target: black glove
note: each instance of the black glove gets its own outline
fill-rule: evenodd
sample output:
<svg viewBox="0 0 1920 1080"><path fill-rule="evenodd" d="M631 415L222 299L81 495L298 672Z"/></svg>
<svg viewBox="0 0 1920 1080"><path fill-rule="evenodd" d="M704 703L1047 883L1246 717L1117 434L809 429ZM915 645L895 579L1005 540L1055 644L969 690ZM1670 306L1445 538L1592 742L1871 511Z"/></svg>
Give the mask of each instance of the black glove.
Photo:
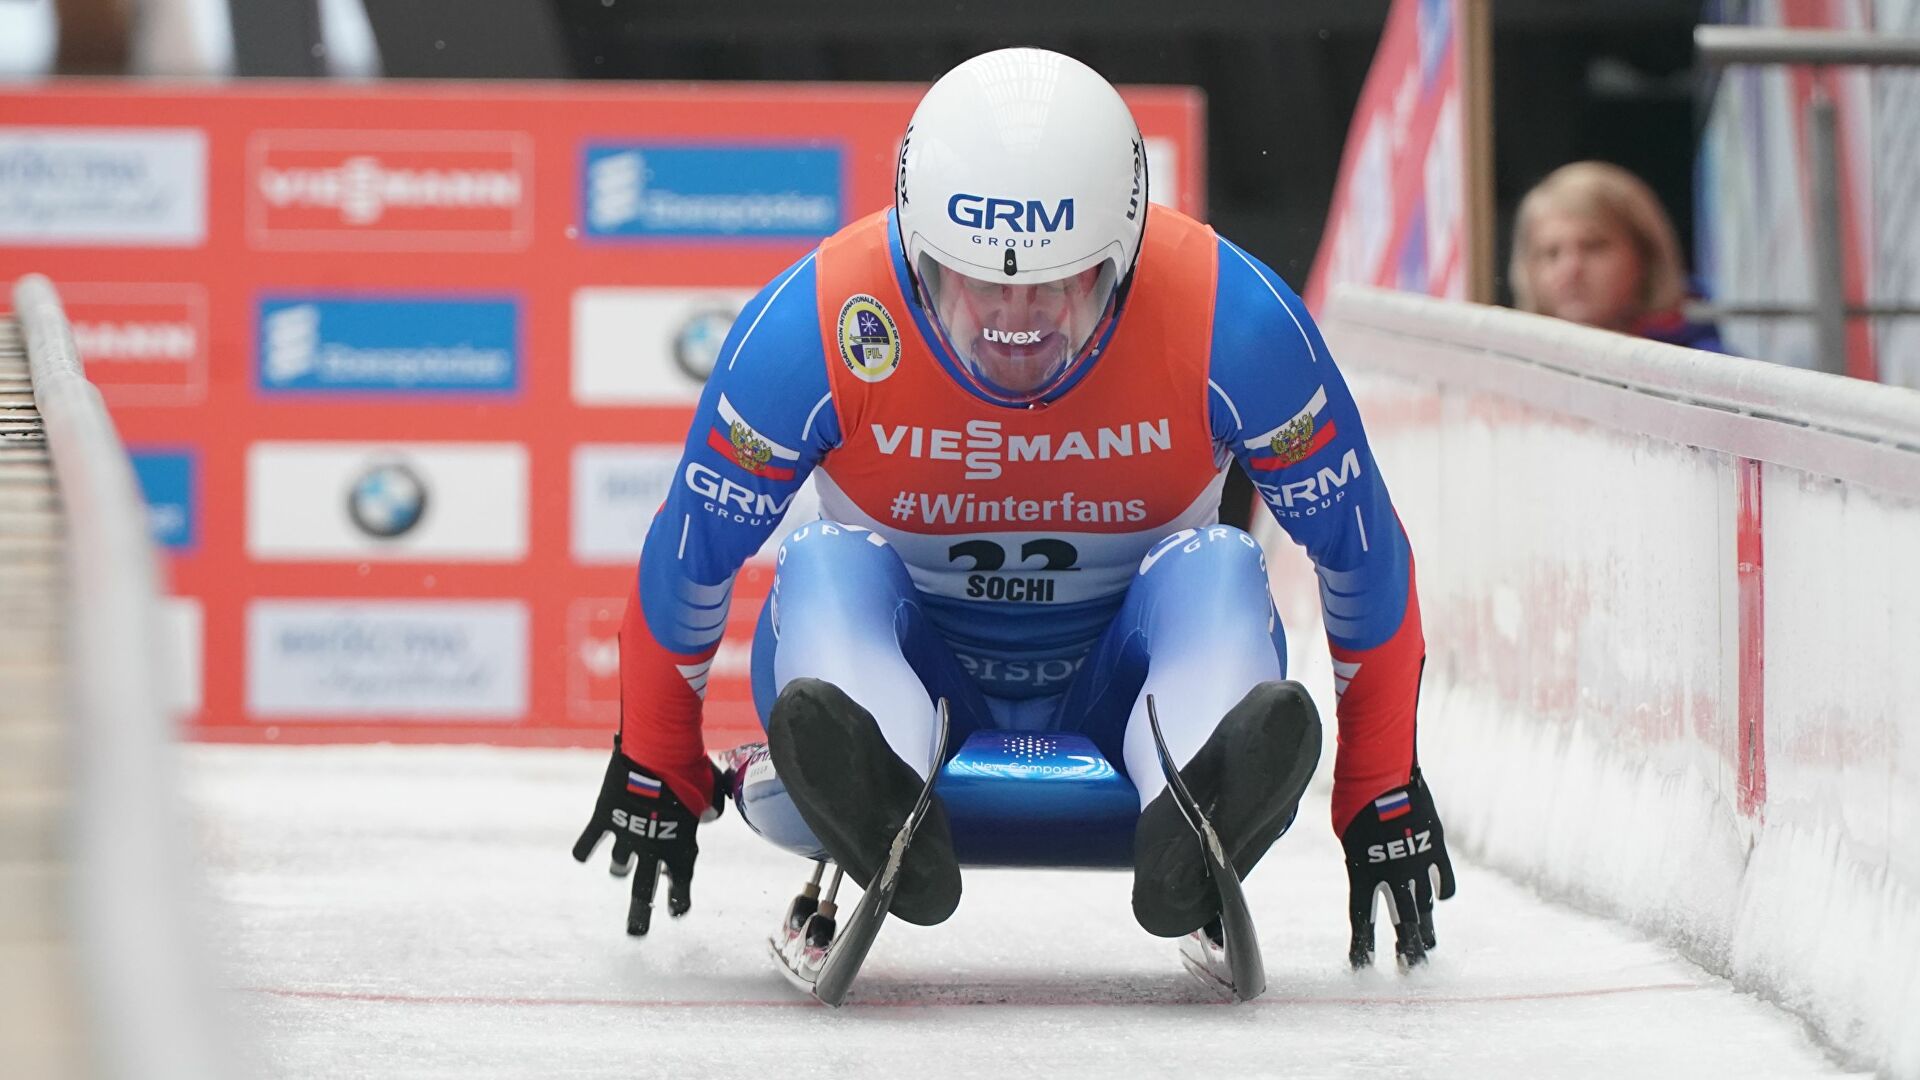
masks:
<svg viewBox="0 0 1920 1080"><path fill-rule="evenodd" d="M1349 906L1352 931L1349 958L1354 969L1368 966L1373 962L1375 934L1373 914L1376 893L1383 888L1389 893L1388 911L1396 930L1396 953L1401 965L1409 967L1425 963L1427 951L1436 945L1433 917L1434 899L1449 899L1456 893L1455 878L1445 846L1443 830L1423 776L1416 765L1407 786L1391 790L1363 807L1342 836L1350 884Z"/></svg>
<svg viewBox="0 0 1920 1080"><path fill-rule="evenodd" d="M686 807L659 776L625 756L616 734L613 752L591 820L573 847L573 857L584 864L608 830L614 834L610 871L616 878L632 873L635 853L639 855L639 873L634 875L627 925L628 935L645 935L649 929L658 875L663 865L670 876L669 911L676 918L690 911L693 866L699 850L694 836L701 819ZM711 817L717 817L724 807L720 772L715 768Z"/></svg>

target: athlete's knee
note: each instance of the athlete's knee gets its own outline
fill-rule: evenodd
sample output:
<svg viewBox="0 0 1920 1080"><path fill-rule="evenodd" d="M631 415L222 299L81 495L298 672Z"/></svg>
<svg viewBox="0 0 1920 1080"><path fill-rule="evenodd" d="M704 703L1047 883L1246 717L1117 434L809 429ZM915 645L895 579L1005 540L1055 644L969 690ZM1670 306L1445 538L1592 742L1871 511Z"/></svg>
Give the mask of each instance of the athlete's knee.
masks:
<svg viewBox="0 0 1920 1080"><path fill-rule="evenodd" d="M1138 576L1174 576L1236 577L1256 576L1264 582L1267 575L1264 553L1256 540L1244 530L1223 524L1208 527L1184 529L1164 537L1153 546L1142 560Z"/></svg>
<svg viewBox="0 0 1920 1080"><path fill-rule="evenodd" d="M867 579L898 585L911 580L898 554L881 535L865 527L818 519L795 529L781 543L776 556L776 576L789 582L815 576L841 584Z"/></svg>
<svg viewBox="0 0 1920 1080"><path fill-rule="evenodd" d="M789 534L778 549L775 576L769 600L770 623L776 634L783 635L801 618L813 629L840 634L876 626L893 632L893 615L902 600L913 595L914 586L904 563L891 545L877 533L860 526L822 520L808 523Z"/></svg>
<svg viewBox="0 0 1920 1080"><path fill-rule="evenodd" d="M1146 598L1152 598L1154 650L1157 655L1171 646L1165 635L1178 625L1181 637L1203 632L1208 641L1220 633L1274 635L1278 642L1278 621L1272 602L1264 555L1257 542L1242 530L1225 525L1179 531L1162 539L1146 554L1132 588ZM1202 618L1200 625L1190 625L1195 617Z"/></svg>
<svg viewBox="0 0 1920 1080"><path fill-rule="evenodd" d="M853 565L902 566L898 555L881 535L867 528L823 519L810 522L792 531L781 543L776 560L780 573L790 573L819 566L831 568Z"/></svg>

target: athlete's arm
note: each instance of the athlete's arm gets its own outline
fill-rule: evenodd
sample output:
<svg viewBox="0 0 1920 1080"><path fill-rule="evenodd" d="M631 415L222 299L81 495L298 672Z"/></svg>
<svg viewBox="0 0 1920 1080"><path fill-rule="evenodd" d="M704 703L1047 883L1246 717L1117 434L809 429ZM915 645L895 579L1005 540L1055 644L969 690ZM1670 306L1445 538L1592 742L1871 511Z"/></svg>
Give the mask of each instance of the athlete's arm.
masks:
<svg viewBox="0 0 1920 1080"><path fill-rule="evenodd" d="M1210 399L1212 429L1217 443L1230 449L1281 526L1308 551L1319 576L1323 613L1336 676L1339 746L1335 762L1332 814L1335 833L1342 833L1366 802L1408 783L1414 763L1415 714L1424 650L1410 547L1368 446L1355 404L1303 303L1278 275L1224 239L1220 243L1219 284L1214 317Z"/></svg>
<svg viewBox="0 0 1920 1080"><path fill-rule="evenodd" d="M816 303L812 254L779 275L748 304L734 324L703 393L668 494L646 537L620 636L621 741L624 754L658 774L696 814L708 811L713 789L701 731L701 711L709 669L724 632L735 575L775 529L811 469L841 437L831 403Z"/></svg>

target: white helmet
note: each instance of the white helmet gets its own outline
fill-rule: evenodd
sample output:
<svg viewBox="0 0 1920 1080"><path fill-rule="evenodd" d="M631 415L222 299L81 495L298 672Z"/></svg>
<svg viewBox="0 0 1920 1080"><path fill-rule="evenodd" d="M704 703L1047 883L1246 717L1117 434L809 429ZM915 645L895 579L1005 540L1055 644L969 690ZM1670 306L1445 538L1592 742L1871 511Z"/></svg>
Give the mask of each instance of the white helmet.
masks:
<svg viewBox="0 0 1920 1080"><path fill-rule="evenodd" d="M902 145L896 187L896 216L902 247L922 304L967 377L985 394L1006 404L1026 404L1046 396L1095 354L1137 259L1147 213L1146 157L1136 123L1115 89L1085 64L1052 51L1023 48L992 51L964 62L937 81L917 107Z"/></svg>

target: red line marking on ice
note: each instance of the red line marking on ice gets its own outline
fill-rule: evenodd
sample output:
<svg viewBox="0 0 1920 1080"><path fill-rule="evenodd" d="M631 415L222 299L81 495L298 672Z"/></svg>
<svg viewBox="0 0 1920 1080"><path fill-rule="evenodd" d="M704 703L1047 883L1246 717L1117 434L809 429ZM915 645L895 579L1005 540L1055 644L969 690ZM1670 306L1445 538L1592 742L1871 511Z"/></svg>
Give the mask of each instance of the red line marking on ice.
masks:
<svg viewBox="0 0 1920 1080"><path fill-rule="evenodd" d="M641 1009L816 1008L819 1004L807 998L755 999L640 1000L636 999L443 995L264 987L254 987L249 992L284 998L376 1004L477 1007L560 1007ZM1676 982L1523 993L1418 997L1293 997L1269 994L1251 1003L1262 1006L1408 1007L1445 1005L1518 1004L1655 992L1681 992L1708 989L1704 984ZM987 992L977 999L959 1000L857 1000L854 1004L862 1008L1027 1007L1044 1008L1113 1007L1209 1007L1233 1005L1228 1001L1166 1001L1028 996Z"/></svg>

